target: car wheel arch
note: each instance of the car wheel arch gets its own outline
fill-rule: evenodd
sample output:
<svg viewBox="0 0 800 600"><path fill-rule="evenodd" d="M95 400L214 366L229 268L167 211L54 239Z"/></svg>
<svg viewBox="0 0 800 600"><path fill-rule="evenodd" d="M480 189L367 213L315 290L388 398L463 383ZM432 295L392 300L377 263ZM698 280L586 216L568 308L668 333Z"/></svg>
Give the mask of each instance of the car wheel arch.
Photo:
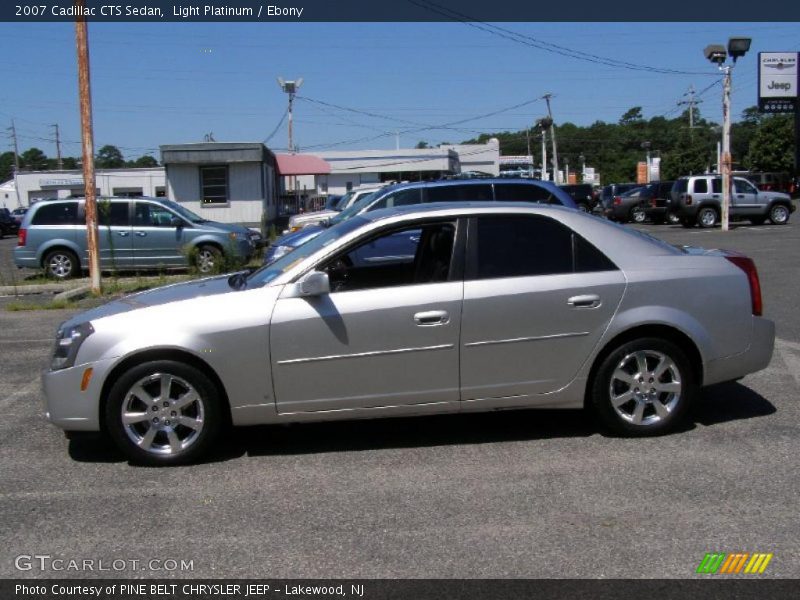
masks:
<svg viewBox="0 0 800 600"><path fill-rule="evenodd" d="M54 251L62 250L63 251L68 251L76 256L78 260L79 268L83 268L82 262L82 251L75 244L63 239L56 239L44 244L37 249L37 260L40 266L44 267L44 261L46 256Z"/></svg>
<svg viewBox="0 0 800 600"><path fill-rule="evenodd" d="M229 397L220 377L212 367L206 361L192 353L182 349L170 348L153 348L127 355L114 366L104 380L101 390L98 406L99 412L98 416L101 429L105 432L105 412L111 390L118 379L126 372L137 365L148 362L163 360L182 362L198 369L212 381L218 392L223 405L222 413L225 417L224 428L231 425L231 406Z"/></svg>
<svg viewBox="0 0 800 600"><path fill-rule="evenodd" d="M655 338L662 339L672 342L685 352L690 361L696 381L702 386L704 371L703 357L697 344L690 336L680 329L672 325L656 323L640 324L615 334L613 338L604 343L599 351L594 355L586 381L584 396L584 405L588 406L593 383L599 369L606 357L622 345L631 341L642 338Z"/></svg>

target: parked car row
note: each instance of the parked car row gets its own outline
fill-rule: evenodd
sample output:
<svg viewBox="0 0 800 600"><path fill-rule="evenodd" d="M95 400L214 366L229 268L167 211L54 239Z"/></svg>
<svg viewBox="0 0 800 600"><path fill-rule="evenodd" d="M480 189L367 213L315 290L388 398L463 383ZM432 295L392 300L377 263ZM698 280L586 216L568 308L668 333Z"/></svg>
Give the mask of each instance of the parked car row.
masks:
<svg viewBox="0 0 800 600"><path fill-rule="evenodd" d="M19 222L8 208L1 207L0 210L0 239L7 235L15 235L19 228Z"/></svg>

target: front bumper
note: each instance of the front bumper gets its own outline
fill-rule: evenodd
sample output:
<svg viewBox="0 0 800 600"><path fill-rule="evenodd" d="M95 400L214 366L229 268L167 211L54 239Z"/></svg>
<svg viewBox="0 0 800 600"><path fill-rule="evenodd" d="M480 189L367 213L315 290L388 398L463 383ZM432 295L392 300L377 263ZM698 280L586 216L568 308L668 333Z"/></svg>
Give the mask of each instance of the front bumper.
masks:
<svg viewBox="0 0 800 600"><path fill-rule="evenodd" d="M705 373L703 385L709 385L737 379L751 373L759 371L767 367L771 361L774 349L775 333L775 325L772 320L754 316L752 320L753 326L750 346L743 352L732 356L710 361L705 366Z"/></svg>
<svg viewBox="0 0 800 600"><path fill-rule="evenodd" d="M66 431L100 431L100 409L102 386L114 364L116 359L106 359L55 371L49 370L42 373L42 386L44 393L46 419L55 425ZM86 391L80 389L84 373L88 368L92 368L92 375Z"/></svg>

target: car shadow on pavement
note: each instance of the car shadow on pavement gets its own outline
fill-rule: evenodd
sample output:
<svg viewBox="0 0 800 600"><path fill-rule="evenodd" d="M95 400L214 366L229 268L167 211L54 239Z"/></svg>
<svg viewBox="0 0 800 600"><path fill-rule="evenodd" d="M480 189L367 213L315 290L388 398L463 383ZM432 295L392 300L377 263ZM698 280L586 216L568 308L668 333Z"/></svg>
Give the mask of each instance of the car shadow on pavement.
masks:
<svg viewBox="0 0 800 600"><path fill-rule="evenodd" d="M767 416L777 412L776 407L765 398L750 388L738 382L728 382L707 387L702 391L701 396L696 404L690 421L705 426L711 426L728 422Z"/></svg>
<svg viewBox="0 0 800 600"><path fill-rule="evenodd" d="M264 425L236 428L223 436L202 463L222 462L246 456L292 455L470 444L478 444L558 438L586 437L605 434L589 411L571 410L520 410L478 413L278 425ZM691 431L699 425L711 426L732 421L766 416L776 412L776 408L766 399L751 389L739 383L725 383L703 389L690 419L676 433ZM123 462L126 458L109 442L98 435L69 440L69 455L77 462Z"/></svg>

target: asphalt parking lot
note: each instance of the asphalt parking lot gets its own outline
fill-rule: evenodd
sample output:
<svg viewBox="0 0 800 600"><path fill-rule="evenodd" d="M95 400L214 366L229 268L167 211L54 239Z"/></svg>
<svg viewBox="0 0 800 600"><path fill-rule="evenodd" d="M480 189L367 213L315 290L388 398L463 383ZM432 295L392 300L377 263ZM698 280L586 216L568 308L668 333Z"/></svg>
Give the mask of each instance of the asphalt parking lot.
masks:
<svg viewBox="0 0 800 600"><path fill-rule="evenodd" d="M754 258L760 272L766 315L776 321L778 340L770 367L741 381L705 389L688 426L681 432L651 440L604 437L584 413L563 411L531 411L424 418L248 428L231 435L209 462L184 468L156 469L131 466L103 442L69 441L44 421L38 373L48 363L55 326L75 311L5 312L9 298L0 298L0 349L2 353L0 529L0 577L92 577L92 573L15 568L18 555L43 555L70 560L141 561L134 566L101 575L130 577L409 578L609 577L620 578L692 577L706 552L766 552L775 554L764 576L797 577L800 572L800 522L796 516L800 487L800 319L797 300L800 290L800 219L786 226L740 226L727 233L669 226L639 227L671 243L737 249ZM152 570L168 560L192 561L192 570ZM0 269L8 269L12 238L0 239Z"/></svg>

